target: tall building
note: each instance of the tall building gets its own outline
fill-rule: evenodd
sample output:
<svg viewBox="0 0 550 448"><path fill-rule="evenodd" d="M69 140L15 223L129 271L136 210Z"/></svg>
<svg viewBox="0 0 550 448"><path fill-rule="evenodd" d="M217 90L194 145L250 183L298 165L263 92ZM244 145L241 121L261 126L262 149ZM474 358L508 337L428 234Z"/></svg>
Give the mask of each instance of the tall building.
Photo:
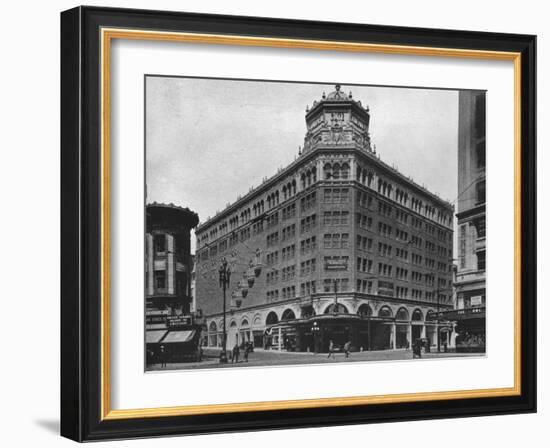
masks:
<svg viewBox="0 0 550 448"><path fill-rule="evenodd" d="M456 280L456 308L461 311L458 317L458 329L457 348L485 350L486 263L486 197L485 188L486 171L485 92L475 91L460 91L459 96L458 189L457 215L458 225L458 260Z"/></svg>
<svg viewBox="0 0 550 448"><path fill-rule="evenodd" d="M146 333L147 365L153 364L161 361L161 347L164 360L181 361L186 358L195 359L197 345L200 338L200 326L195 324L191 310L192 297L191 292L191 276L193 264L190 248L191 229L199 223L198 215L191 210L173 205L153 203L146 206L145 265L146 315ZM191 348L192 357L188 356Z"/></svg>
<svg viewBox="0 0 550 448"><path fill-rule="evenodd" d="M369 131L370 111L337 84L334 91L306 109L307 131L303 148L296 160L197 228L196 279L197 307L202 309L206 318L209 346L221 346L223 330L222 295L218 279L219 261L225 258L232 267L229 308L226 318L227 347L249 340L256 346L303 351L326 351L330 340L342 345L349 339L356 350L406 348L417 338L424 337L437 344L437 329L445 324L435 317L438 311L452 308L453 206L382 161L371 146Z"/></svg>

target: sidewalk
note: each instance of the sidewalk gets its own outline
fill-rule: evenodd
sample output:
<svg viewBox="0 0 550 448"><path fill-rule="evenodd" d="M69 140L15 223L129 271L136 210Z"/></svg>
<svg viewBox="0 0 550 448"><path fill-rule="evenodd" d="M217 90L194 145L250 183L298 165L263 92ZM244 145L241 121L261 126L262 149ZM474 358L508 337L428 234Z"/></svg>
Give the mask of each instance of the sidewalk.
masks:
<svg viewBox="0 0 550 448"><path fill-rule="evenodd" d="M474 357L485 356L485 354L431 352L422 354L422 358L413 360L412 350L401 349L395 350L352 352L347 359L343 353L335 353L334 357L328 358L328 353L294 352L258 349L249 354L248 362L244 362L242 352L237 363L219 364L219 349L211 349L211 354L204 357L201 362L181 363L169 363L165 368L161 369L159 364L150 366L148 370L173 370L225 368L293 365L356 362L385 361L399 360L420 361L427 359L467 357Z"/></svg>

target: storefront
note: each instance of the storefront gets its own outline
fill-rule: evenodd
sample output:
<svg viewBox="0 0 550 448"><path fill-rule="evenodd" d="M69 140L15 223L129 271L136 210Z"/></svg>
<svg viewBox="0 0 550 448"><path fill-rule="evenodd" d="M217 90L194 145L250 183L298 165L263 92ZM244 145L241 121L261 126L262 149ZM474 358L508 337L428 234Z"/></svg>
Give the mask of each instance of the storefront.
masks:
<svg viewBox="0 0 550 448"><path fill-rule="evenodd" d="M327 314L277 323L268 328L265 334L266 348L305 352L328 352L331 339L336 350L341 350L346 342L351 342L351 351L382 350L393 348L394 328L395 324L394 319L346 314ZM405 332L400 344L404 348L406 347L407 333L407 326L404 326Z"/></svg>

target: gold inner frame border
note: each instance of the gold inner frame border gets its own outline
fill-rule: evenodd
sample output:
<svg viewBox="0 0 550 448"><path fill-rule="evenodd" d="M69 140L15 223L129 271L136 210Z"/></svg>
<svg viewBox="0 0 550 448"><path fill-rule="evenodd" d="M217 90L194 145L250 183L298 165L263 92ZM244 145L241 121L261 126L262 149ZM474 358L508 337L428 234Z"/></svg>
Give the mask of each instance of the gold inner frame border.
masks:
<svg viewBox="0 0 550 448"><path fill-rule="evenodd" d="M439 400L516 396L521 394L521 218L521 54L516 52L506 52L464 49L362 43L316 40L272 38L175 32L165 32L133 29L101 28L101 149L101 273L101 332L100 345L101 367L100 377L101 393L101 420L143 418L294 409L376 404L434 401ZM115 39L120 39L263 47L373 53L513 61L514 65L514 370L514 387L501 388L359 396L254 402L125 409L111 409L110 328L110 153L110 82L111 42Z"/></svg>

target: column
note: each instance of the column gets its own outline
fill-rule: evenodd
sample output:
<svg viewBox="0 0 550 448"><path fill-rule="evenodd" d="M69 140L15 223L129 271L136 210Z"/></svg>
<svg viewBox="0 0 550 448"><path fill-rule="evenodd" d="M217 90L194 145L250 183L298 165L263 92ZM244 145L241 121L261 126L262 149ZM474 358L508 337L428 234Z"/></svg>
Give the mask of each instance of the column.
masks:
<svg viewBox="0 0 550 448"><path fill-rule="evenodd" d="M452 331L450 335L449 348L450 348L454 349L456 345L456 334L454 324L452 327Z"/></svg>
<svg viewBox="0 0 550 448"><path fill-rule="evenodd" d="M391 332L391 348L392 350L396 350L396 324L394 323L392 323Z"/></svg>
<svg viewBox="0 0 550 448"><path fill-rule="evenodd" d="M281 351L282 349L282 330L280 326L279 325L278 332L278 350Z"/></svg>
<svg viewBox="0 0 550 448"><path fill-rule="evenodd" d="M412 340L412 325L410 322L407 327L407 348L411 348L412 346L413 341Z"/></svg>
<svg viewBox="0 0 550 448"><path fill-rule="evenodd" d="M427 325L423 324L421 330L421 338L425 339L426 337L426 326Z"/></svg>
<svg viewBox="0 0 550 448"><path fill-rule="evenodd" d="M153 239L153 235L147 232L146 239L147 261L147 295L154 295L154 254Z"/></svg>
<svg viewBox="0 0 550 448"><path fill-rule="evenodd" d="M175 289L174 262L174 236L166 234L167 252L167 282L168 294L174 294Z"/></svg>

